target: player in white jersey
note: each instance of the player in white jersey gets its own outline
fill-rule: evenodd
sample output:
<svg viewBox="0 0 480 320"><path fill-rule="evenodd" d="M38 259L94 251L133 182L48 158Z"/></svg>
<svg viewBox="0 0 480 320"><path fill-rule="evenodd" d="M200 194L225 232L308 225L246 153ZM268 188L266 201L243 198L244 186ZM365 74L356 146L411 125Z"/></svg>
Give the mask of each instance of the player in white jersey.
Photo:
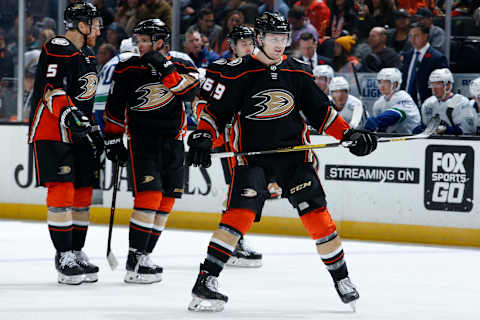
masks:
<svg viewBox="0 0 480 320"><path fill-rule="evenodd" d="M382 96L373 104L372 117L368 118L364 129L371 131L392 133L411 134L415 128L421 124L421 119L419 109L409 94L403 90L399 90L402 80L402 73L396 68L383 68L377 75L377 83Z"/></svg>
<svg viewBox="0 0 480 320"><path fill-rule="evenodd" d="M107 99L112 81L112 79L115 68L120 61L124 61L129 59L130 57L139 55L139 51L137 47L132 43L132 38L122 40L120 48L120 54L116 55L105 64L102 68L99 73L99 78L94 104L94 114L95 118L103 133L105 124L104 121L103 116Z"/></svg>
<svg viewBox="0 0 480 320"><path fill-rule="evenodd" d="M475 119L476 135L480 135L480 77L470 82L470 93L472 97L470 101L470 106L472 107L473 111L476 116Z"/></svg>
<svg viewBox="0 0 480 320"><path fill-rule="evenodd" d="M473 134L476 132L474 111L466 97L462 95L453 93L452 90L454 81L452 73L446 68L434 70L429 77L429 86L431 87L433 95L426 100L422 106L422 128L428 123L433 116L438 115L442 121L437 131L438 134L448 134L452 135Z"/></svg>
<svg viewBox="0 0 480 320"><path fill-rule="evenodd" d="M366 113L362 103L359 99L348 93L350 92L349 84L344 77L339 76L332 78L328 86L331 97L334 103L334 107L338 112L349 124L353 128L363 128L364 123L366 120Z"/></svg>
<svg viewBox="0 0 480 320"><path fill-rule="evenodd" d="M317 65L313 70L313 74L315 78L315 82L318 87L328 96L329 94L329 84L332 79L334 76L334 70L328 65Z"/></svg>

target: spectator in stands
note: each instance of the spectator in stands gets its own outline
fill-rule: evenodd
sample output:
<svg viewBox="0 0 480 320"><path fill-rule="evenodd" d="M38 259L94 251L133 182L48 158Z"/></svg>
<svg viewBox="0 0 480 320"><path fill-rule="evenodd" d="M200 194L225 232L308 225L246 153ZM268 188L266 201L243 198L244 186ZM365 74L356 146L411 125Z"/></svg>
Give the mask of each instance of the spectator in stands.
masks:
<svg viewBox="0 0 480 320"><path fill-rule="evenodd" d="M357 20L355 26L351 31L356 35L357 39L357 49L359 44L362 44L368 40L369 34L372 28L376 26L376 22L373 16L373 9L374 11L373 5L371 1L364 1L362 4L360 0L354 7L357 16Z"/></svg>
<svg viewBox="0 0 480 320"><path fill-rule="evenodd" d="M23 112L22 117L24 122L28 122L31 106L31 97L32 97L35 80L35 76L37 65L38 64L34 63L30 65L26 65L25 69L24 82L24 95Z"/></svg>
<svg viewBox="0 0 480 320"><path fill-rule="evenodd" d="M7 50L6 45L6 38L4 33L0 33L0 81L5 77L13 77L14 64L13 63L13 58L10 52Z"/></svg>
<svg viewBox="0 0 480 320"><path fill-rule="evenodd" d="M346 30L348 34L352 35L356 33L356 29L358 24L358 18L356 13L354 9L353 0L331 0L329 3L329 7L331 11L330 28L330 33L332 38L336 38L340 36L345 34L343 30Z"/></svg>
<svg viewBox="0 0 480 320"><path fill-rule="evenodd" d="M398 9L404 9L408 12L410 16L414 15L418 10L418 9L423 7L428 9L430 1L431 3L432 1L434 6L435 1L425 0L424 0L397 0L398 5L397 6Z"/></svg>
<svg viewBox="0 0 480 320"><path fill-rule="evenodd" d="M228 9L226 4L226 0L211 0L209 4L208 5L204 5L204 7L209 8L211 9L214 15L215 23L219 25L223 24L225 19L228 12Z"/></svg>
<svg viewBox="0 0 480 320"><path fill-rule="evenodd" d="M214 15L212 11L208 8L203 8L198 11L197 23L189 27L190 31L194 29L198 30L202 34L208 37L208 42L212 45L214 45L222 32L222 27L216 24L215 25Z"/></svg>
<svg viewBox="0 0 480 320"><path fill-rule="evenodd" d="M104 43L98 48L97 57L97 70L99 71L103 66L106 63L111 59L117 54L117 50L114 46L109 43Z"/></svg>
<svg viewBox="0 0 480 320"><path fill-rule="evenodd" d="M38 48L41 49L45 43L56 35L54 29L46 28L44 28L40 30L38 38Z"/></svg>
<svg viewBox="0 0 480 320"><path fill-rule="evenodd" d="M109 25L106 32L106 42L110 44L115 47L116 51L118 51L122 40L128 38L128 36L123 28L118 24L114 22Z"/></svg>
<svg viewBox="0 0 480 320"><path fill-rule="evenodd" d="M262 0L260 1L264 3L258 7L258 15L260 15L264 13L265 12L272 12L277 11L281 13L287 20L288 17L289 7L285 2L284 0L277 0L278 2L278 10L275 10L274 6L275 2L275 0Z"/></svg>
<svg viewBox="0 0 480 320"><path fill-rule="evenodd" d="M401 54L411 49L411 44L408 40L409 32L409 14L405 9L401 9L394 12L395 21L394 28L387 30L387 46L391 47L397 52Z"/></svg>
<svg viewBox="0 0 480 320"><path fill-rule="evenodd" d="M226 16L222 27L222 31L217 38L214 43L210 43L215 52L220 55L225 51L228 50L229 46L227 36L232 31L235 26L239 26L244 24L244 17L242 12L237 10L232 10Z"/></svg>
<svg viewBox="0 0 480 320"><path fill-rule="evenodd" d="M245 24L250 25L254 25L255 17L256 17L258 13L258 9L256 4L252 3L251 1L237 0L229 0L227 6L227 12L233 10L237 10L241 11L244 15L245 19Z"/></svg>
<svg viewBox="0 0 480 320"><path fill-rule="evenodd" d="M335 42L333 63L333 67L336 72L344 73L349 72L353 72L355 67L355 70L360 70L358 69L362 66L356 57L350 55L351 52L356 43L355 39L351 36L344 36L336 39Z"/></svg>
<svg viewBox="0 0 480 320"><path fill-rule="evenodd" d="M421 105L432 93L428 86L428 78L433 70L443 68L448 68L448 62L446 56L439 51L431 47L428 41L429 33L429 27L421 22L412 25L409 35L411 44L413 48L404 54L402 72L403 76L402 83L402 88L408 92L417 105Z"/></svg>
<svg viewBox="0 0 480 320"><path fill-rule="evenodd" d="M218 54L209 50L203 46L200 33L196 29L191 31L187 31L185 37L185 51L190 57L198 68L205 68L211 63L219 58Z"/></svg>
<svg viewBox="0 0 480 320"><path fill-rule="evenodd" d="M295 48L297 47L300 39L300 36L304 33L309 33L313 35L316 43L318 40L318 33L314 26L311 24L306 16L304 7L298 6L293 6L290 10L288 16L288 21L291 26L291 35L292 47Z"/></svg>
<svg viewBox="0 0 480 320"><path fill-rule="evenodd" d="M139 0L123 0L120 4L114 18L114 21L123 27L128 34L131 34L134 27L135 27L137 19L136 17L138 12Z"/></svg>
<svg viewBox="0 0 480 320"><path fill-rule="evenodd" d="M101 18L102 18L102 25L107 26L114 22L114 12L112 8L106 5L104 0L94 0L93 3L94 5L97 9Z"/></svg>
<svg viewBox="0 0 480 320"><path fill-rule="evenodd" d="M321 65L327 64L328 65L332 65L332 59L323 56L319 56L316 51L317 49L317 41L312 33L307 32L302 34L300 38L298 47L301 53L300 59L302 60L310 66L311 70L314 70L316 66Z"/></svg>
<svg viewBox="0 0 480 320"><path fill-rule="evenodd" d="M391 67L400 69L402 65L399 54L395 50L391 48L386 46L387 39L387 35L386 30L382 27L376 27L371 30L368 40L368 44L372 50L372 52L366 56L364 60L362 60L362 66L361 71L366 72L379 72L381 69Z"/></svg>
<svg viewBox="0 0 480 320"><path fill-rule="evenodd" d="M329 29L331 21L331 11L325 0L300 0L295 3L295 6L300 6L304 8L307 16L310 22L316 29L320 38L322 38L327 35L327 30Z"/></svg>
<svg viewBox="0 0 480 320"><path fill-rule="evenodd" d="M429 27L429 36L428 40L431 46L439 51L444 52L444 48L446 37L445 33L443 29L437 26L433 25L433 13L427 8L420 8L417 13L420 18L419 22L423 23Z"/></svg>
<svg viewBox="0 0 480 320"><path fill-rule="evenodd" d="M141 21L148 19L157 18L164 22L172 31L172 7L167 3L163 0L144 0L142 4L138 7L137 18L135 24Z"/></svg>
<svg viewBox="0 0 480 320"><path fill-rule="evenodd" d="M372 3L373 9L373 13L372 15L375 21L376 26L386 27L393 28L395 21L394 17L394 13L395 5L394 0L373 0Z"/></svg>

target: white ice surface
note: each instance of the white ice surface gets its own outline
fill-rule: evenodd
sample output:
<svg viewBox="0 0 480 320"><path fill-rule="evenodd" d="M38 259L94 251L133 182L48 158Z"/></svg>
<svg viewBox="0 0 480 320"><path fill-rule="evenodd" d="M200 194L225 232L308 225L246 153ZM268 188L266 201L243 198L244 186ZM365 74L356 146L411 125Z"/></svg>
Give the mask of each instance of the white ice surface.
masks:
<svg viewBox="0 0 480 320"><path fill-rule="evenodd" d="M153 255L154 260L164 267L164 281L153 285L135 285L123 283L125 257L128 244L128 228L115 226L113 237L113 249L122 264L112 273L105 260L107 226L91 226L87 237L86 250L92 261L100 266L99 283L70 286L57 284L53 260L54 253L45 223L20 222L0 220L0 320L28 319L69 320L80 319L84 320L105 319L117 320L160 319L337 319L441 320L479 320L480 316L478 304L480 299L480 250L476 249L347 241L343 243L351 278L358 287L361 296L355 314L340 301L334 289L331 279L316 253L313 241L307 238L248 235L249 243L264 254L264 266L259 269L226 268L220 277L220 290L229 296L224 312L216 314L189 313L186 309L190 299L190 291L196 278L199 264L203 259L211 233L171 230L164 232Z"/></svg>

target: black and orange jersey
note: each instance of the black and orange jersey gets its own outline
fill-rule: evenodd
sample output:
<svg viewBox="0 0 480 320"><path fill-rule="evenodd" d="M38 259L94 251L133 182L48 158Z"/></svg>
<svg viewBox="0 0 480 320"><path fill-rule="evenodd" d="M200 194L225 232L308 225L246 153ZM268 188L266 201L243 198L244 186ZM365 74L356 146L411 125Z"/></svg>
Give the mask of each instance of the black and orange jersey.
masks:
<svg viewBox="0 0 480 320"><path fill-rule="evenodd" d="M32 100L32 105L30 117L29 143L39 140L50 140L71 143L71 136L68 129L60 125L59 116L63 109L68 106L75 106L83 112L86 116L91 117L98 80L96 70L96 59L91 49L85 46L79 51L66 37L58 36L53 38L44 44L38 63Z"/></svg>
<svg viewBox="0 0 480 320"><path fill-rule="evenodd" d="M284 57L279 65L266 66L254 56L250 55L227 62L223 60L221 68L217 70L210 68L209 73L217 75L218 80L212 89L208 103L200 115L199 129L205 129L210 131L214 137L218 137L224 130L227 123L234 117L232 129L230 137L232 146L236 151L254 151L306 144L309 143L307 122L321 133L325 133L341 140L344 130L349 128L347 123L340 117L330 103L329 99L316 85L307 65L295 58L288 58ZM306 160L311 162L312 154L306 151ZM248 160L244 157L239 159L240 165ZM202 84L202 88L209 84L206 79Z"/></svg>
<svg viewBox="0 0 480 320"><path fill-rule="evenodd" d="M175 67L171 73L160 76L138 56L134 56L124 61L120 61L115 69L112 83L105 109L105 134L120 134L126 131L133 134L138 133L152 135L170 136L180 140L183 139L186 126L186 118L183 101L193 100L197 92L198 86L198 72L196 68L191 62L178 58L168 56L167 59L172 62Z"/></svg>

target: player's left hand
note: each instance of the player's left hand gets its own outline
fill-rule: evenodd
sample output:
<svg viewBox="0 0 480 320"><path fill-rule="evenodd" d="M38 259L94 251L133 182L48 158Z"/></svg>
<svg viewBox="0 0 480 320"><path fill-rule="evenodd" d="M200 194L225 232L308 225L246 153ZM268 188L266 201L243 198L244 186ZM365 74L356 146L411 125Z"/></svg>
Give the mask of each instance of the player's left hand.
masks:
<svg viewBox="0 0 480 320"><path fill-rule="evenodd" d="M162 77L174 71L175 68L172 62L167 59L164 55L157 51L151 51L144 54L141 58L142 61L148 65L149 65L153 72L157 74L158 76Z"/></svg>
<svg viewBox="0 0 480 320"><path fill-rule="evenodd" d="M104 140L102 134L101 134L99 125L95 125L91 126L90 131L88 135L91 140L92 146L94 150L94 154L95 158L99 158L102 153L103 153L104 149Z"/></svg>
<svg viewBox="0 0 480 320"><path fill-rule="evenodd" d="M341 142L351 142L351 145L348 147L351 153L357 156L364 156L369 154L374 151L377 147L377 136L364 130L348 129L343 133L343 137Z"/></svg>
<svg viewBox="0 0 480 320"><path fill-rule="evenodd" d="M197 166L207 168L211 166L211 158L212 140L212 136L210 132L206 130L196 130L192 132L188 138L187 143L189 147L189 150L186 157L186 166Z"/></svg>

